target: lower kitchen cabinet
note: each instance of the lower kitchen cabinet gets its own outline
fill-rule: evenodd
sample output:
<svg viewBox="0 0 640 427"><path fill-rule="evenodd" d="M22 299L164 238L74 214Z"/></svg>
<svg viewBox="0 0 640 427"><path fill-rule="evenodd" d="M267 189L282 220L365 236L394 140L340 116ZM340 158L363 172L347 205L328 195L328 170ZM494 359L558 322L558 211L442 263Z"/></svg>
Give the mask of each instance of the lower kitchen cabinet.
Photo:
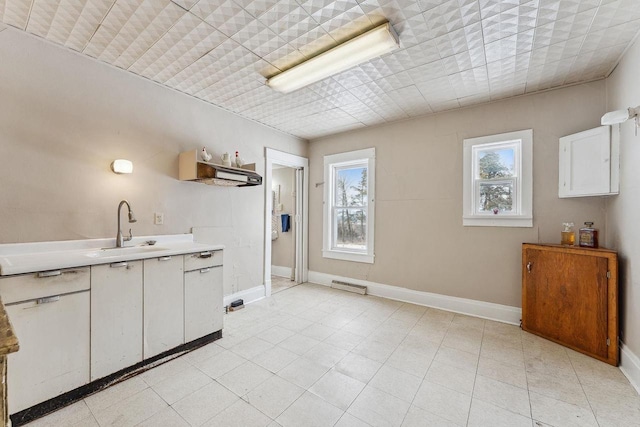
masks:
<svg viewBox="0 0 640 427"><path fill-rule="evenodd" d="M9 414L17 412L88 383L90 379L89 361L90 347L90 332L89 328L90 314L89 267L78 269L23 275L0 279L0 291L7 295L6 310L20 343L20 351L9 355L7 370ZM21 289L33 299L21 299ZM16 302L10 299L15 295Z"/></svg>
<svg viewBox="0 0 640 427"><path fill-rule="evenodd" d="M137 261L91 266L91 381L96 380L135 364L143 360L143 261Z"/></svg>
<svg viewBox="0 0 640 427"><path fill-rule="evenodd" d="M184 285L183 256L169 256L144 260L144 327L143 334L144 340L143 355L145 359L149 358L178 346L184 343Z"/></svg>
<svg viewBox="0 0 640 427"><path fill-rule="evenodd" d="M185 335L185 340L188 342L217 331L221 330L223 326L223 272L222 265L216 266L206 267L184 273Z"/></svg>
<svg viewBox="0 0 640 427"><path fill-rule="evenodd" d="M617 256L615 251L555 245L524 244L522 258L522 326L523 330L536 334L613 365L618 365L618 329Z"/></svg>

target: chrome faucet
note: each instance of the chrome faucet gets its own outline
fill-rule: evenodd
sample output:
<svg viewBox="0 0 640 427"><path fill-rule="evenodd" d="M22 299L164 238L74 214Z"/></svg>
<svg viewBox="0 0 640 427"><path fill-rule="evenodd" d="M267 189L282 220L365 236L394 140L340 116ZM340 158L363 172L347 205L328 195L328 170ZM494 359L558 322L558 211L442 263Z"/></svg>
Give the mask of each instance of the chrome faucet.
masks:
<svg viewBox="0 0 640 427"><path fill-rule="evenodd" d="M122 200L119 204L117 214L118 219L117 223L118 227L116 239L116 247L123 247L123 242L132 240L132 233L130 228L129 232L129 236L124 238L121 229L121 209L124 204L126 204L128 209L128 219L129 223L134 223L137 221L131 209L130 205L127 200Z"/></svg>

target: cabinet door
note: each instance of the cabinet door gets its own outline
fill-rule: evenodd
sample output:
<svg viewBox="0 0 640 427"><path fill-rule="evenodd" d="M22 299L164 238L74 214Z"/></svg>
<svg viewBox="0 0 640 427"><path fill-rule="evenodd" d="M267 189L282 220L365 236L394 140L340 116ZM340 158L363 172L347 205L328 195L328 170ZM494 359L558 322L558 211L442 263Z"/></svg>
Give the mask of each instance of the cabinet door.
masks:
<svg viewBox="0 0 640 427"><path fill-rule="evenodd" d="M184 343L184 285L183 256L172 256L144 260L144 358L146 359L178 346Z"/></svg>
<svg viewBox="0 0 640 427"><path fill-rule="evenodd" d="M91 267L91 379L95 380L142 361L142 327L143 317L142 261L134 261L95 266Z"/></svg>
<svg viewBox="0 0 640 427"><path fill-rule="evenodd" d="M88 383L90 378L89 367L90 337L90 295L89 290L73 294L51 297L7 306L6 310L13 325L20 344L20 351L8 355L8 393L9 413L15 413Z"/></svg>
<svg viewBox="0 0 640 427"><path fill-rule="evenodd" d="M559 157L559 197L576 197L611 194L611 142L609 126L602 126L597 128L560 138Z"/></svg>
<svg viewBox="0 0 640 427"><path fill-rule="evenodd" d="M190 271L185 273L184 299L185 303L185 341L188 342L222 329L223 317L223 275L222 266Z"/></svg>
<svg viewBox="0 0 640 427"><path fill-rule="evenodd" d="M608 262L606 258L586 255L527 248L525 254L524 289L523 328L587 353L606 359L608 355L607 339L608 335Z"/></svg>

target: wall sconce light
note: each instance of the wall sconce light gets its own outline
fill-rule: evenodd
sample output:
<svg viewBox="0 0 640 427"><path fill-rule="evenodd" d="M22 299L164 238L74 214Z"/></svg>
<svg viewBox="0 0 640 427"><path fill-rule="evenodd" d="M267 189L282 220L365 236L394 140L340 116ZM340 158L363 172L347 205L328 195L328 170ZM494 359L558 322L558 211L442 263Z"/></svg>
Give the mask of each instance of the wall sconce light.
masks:
<svg viewBox="0 0 640 427"><path fill-rule="evenodd" d="M601 125L611 125L620 124L630 119L635 118L636 127L635 132L637 137L637 130L640 125L639 117L640 115L640 106L637 107L609 112L602 116L601 121Z"/></svg>
<svg viewBox="0 0 640 427"><path fill-rule="evenodd" d="M111 164L111 169L114 173L119 174L131 174L133 170L133 165L131 161L124 159L115 159Z"/></svg>

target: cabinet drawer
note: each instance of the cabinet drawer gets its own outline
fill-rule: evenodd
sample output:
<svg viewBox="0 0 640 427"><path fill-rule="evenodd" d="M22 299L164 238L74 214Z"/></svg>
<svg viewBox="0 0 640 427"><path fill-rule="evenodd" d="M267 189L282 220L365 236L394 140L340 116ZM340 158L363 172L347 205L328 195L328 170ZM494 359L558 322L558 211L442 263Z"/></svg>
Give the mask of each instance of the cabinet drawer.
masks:
<svg viewBox="0 0 640 427"><path fill-rule="evenodd" d="M17 302L58 295L90 289L90 267L77 268L58 270L27 274L0 278L0 295L5 304L9 304Z"/></svg>
<svg viewBox="0 0 640 427"><path fill-rule="evenodd" d="M217 251L206 251L190 254L184 255L184 271L191 271L209 267L220 266L223 264L223 253L222 249Z"/></svg>

